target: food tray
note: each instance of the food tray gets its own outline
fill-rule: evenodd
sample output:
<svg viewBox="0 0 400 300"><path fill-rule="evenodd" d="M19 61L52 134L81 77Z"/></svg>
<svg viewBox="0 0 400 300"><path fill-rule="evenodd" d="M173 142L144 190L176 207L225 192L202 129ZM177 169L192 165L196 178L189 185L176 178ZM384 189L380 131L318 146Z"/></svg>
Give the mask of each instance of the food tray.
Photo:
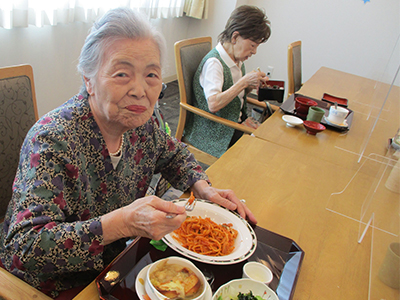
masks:
<svg viewBox="0 0 400 300"><path fill-rule="evenodd" d="M256 251L246 260L236 264L230 265L212 265L196 261L192 261L206 276L214 279L209 281L213 293L223 284L233 279L242 278L242 269L244 264L248 261L259 261L269 266L275 276L269 286L276 292L280 300L288 300L293 299L295 288L305 252L292 240L255 225L254 230L257 236L258 243ZM150 244L150 240L146 238L137 238L108 266L104 270L96 279L96 283L99 293L101 299L114 300L140 300L135 290L135 284L136 278L141 269L150 264L160 259L172 256L182 256L168 247L166 251L158 250ZM119 274L119 279L111 282L106 280L106 274L110 271L117 271Z"/></svg>
<svg viewBox="0 0 400 300"><path fill-rule="evenodd" d="M280 107L281 110L287 114L293 115L305 120L305 118L297 114L295 108L295 97L304 97L312 100L316 102L318 107L322 108L325 112L325 117L329 116L329 109L333 104L325 101L319 100L306 96L299 94L292 94ZM326 122L325 118L322 118L321 123L326 127L338 131L348 131L351 126L354 114L352 110L348 108L345 108L349 110L349 113L346 118L347 125L349 126L345 127Z"/></svg>
<svg viewBox="0 0 400 300"><path fill-rule="evenodd" d="M281 103L283 102L284 94L284 86L285 82L283 81L274 80L270 80L266 83L271 87L259 88L258 93L258 97L257 97L259 101L278 101L276 102Z"/></svg>

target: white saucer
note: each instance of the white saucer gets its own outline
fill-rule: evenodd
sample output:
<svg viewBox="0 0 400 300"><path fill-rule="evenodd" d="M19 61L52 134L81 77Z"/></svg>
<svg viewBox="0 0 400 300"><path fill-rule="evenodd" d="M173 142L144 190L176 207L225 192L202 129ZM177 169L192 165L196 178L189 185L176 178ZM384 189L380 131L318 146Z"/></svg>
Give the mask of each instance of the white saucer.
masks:
<svg viewBox="0 0 400 300"><path fill-rule="evenodd" d="M329 124L327 125L330 125L340 127L344 127L342 128L348 127L347 121L345 119L344 122L341 124L340 124L333 122L328 119L328 117L324 116L325 121Z"/></svg>
<svg viewBox="0 0 400 300"><path fill-rule="evenodd" d="M145 285L147 272L151 264L150 264L146 266L145 266L139 273L136 278L135 286L136 292L140 300L146 300L143 295L147 295L147 294L145 290ZM210 285L206 282L207 285L205 294L204 295L203 300L212 299L212 291ZM150 298L153 300L160 300L158 299L154 299Z"/></svg>
<svg viewBox="0 0 400 300"><path fill-rule="evenodd" d="M140 300L145 300L144 295L147 295L145 290L145 286L146 276L149 266L150 268L150 263L149 265L145 266L139 273L136 278L135 287L136 292Z"/></svg>

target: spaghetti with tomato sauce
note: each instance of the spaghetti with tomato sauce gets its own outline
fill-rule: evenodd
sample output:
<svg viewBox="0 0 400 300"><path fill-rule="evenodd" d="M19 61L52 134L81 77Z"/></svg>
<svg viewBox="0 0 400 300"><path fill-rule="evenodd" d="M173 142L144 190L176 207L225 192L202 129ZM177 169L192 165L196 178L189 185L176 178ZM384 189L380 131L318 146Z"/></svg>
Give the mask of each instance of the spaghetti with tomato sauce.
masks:
<svg viewBox="0 0 400 300"><path fill-rule="evenodd" d="M213 256L223 256L232 253L235 248L235 240L238 234L237 230L233 228L231 223L217 224L209 218L205 218L192 216L186 219L178 229L174 231L172 237L180 243L185 248L199 254Z"/></svg>

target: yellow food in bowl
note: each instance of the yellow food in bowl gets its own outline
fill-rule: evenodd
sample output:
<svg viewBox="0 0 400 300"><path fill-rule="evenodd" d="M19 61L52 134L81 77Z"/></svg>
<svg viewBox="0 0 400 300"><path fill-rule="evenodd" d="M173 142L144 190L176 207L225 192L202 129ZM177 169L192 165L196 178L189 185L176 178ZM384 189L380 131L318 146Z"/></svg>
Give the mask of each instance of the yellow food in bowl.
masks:
<svg viewBox="0 0 400 300"><path fill-rule="evenodd" d="M167 297L170 298L195 299L202 291L201 285L202 286L201 282L194 272L186 267L176 264L169 264L165 261L158 264L153 272L149 276L151 284L162 294Z"/></svg>

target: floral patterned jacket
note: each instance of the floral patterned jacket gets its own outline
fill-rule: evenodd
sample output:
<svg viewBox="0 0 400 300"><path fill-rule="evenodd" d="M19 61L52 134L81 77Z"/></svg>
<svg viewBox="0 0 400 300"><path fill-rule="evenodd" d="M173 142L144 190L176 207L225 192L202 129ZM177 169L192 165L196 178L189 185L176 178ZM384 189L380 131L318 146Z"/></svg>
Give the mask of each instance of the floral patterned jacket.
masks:
<svg viewBox="0 0 400 300"><path fill-rule="evenodd" d="M125 240L103 247L101 216L120 207L127 205L136 199L144 196L154 174L159 172L176 188L185 191L198 180L208 179L203 171L185 145L161 131L152 120L141 126L124 134L124 145L122 157L116 168L113 168L107 147L97 124L94 119L87 99L80 95L76 95L61 106L41 118L29 131L21 148L20 161L13 185L13 195L9 205L0 238L0 250L1 266L38 289L54 297L60 291L89 283L125 245Z"/></svg>

